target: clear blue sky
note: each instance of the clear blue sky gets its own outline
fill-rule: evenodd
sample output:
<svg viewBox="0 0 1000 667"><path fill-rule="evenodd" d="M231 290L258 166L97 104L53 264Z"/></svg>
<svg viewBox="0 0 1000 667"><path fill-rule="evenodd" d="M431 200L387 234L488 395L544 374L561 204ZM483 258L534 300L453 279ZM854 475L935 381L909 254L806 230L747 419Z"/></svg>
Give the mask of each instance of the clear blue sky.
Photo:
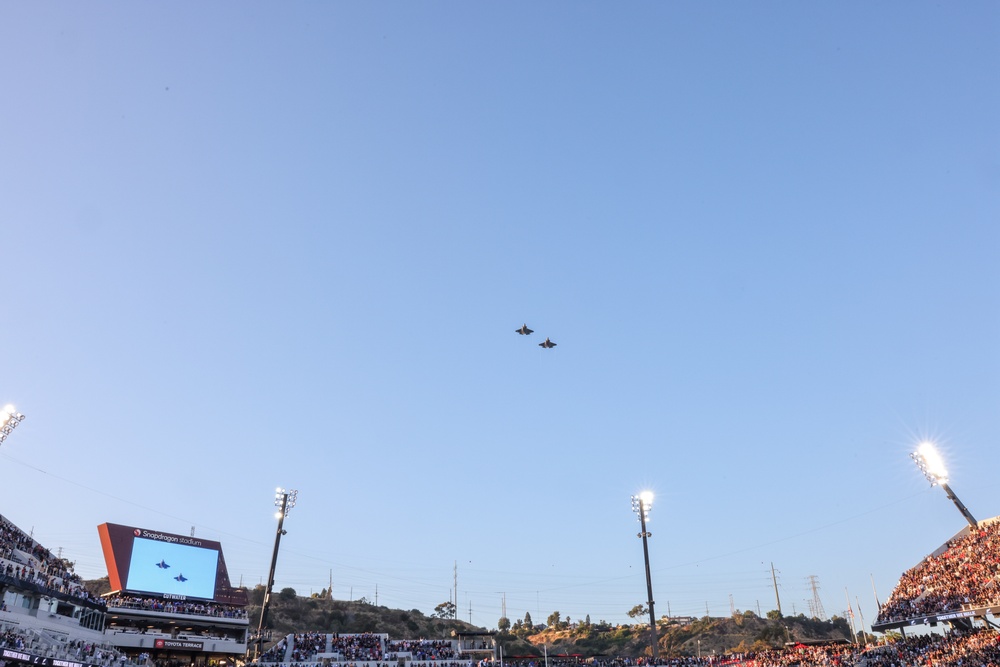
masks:
<svg viewBox="0 0 1000 667"><path fill-rule="evenodd" d="M650 551L657 613L699 615L774 608L773 561L785 612L807 612L813 574L828 616L859 600L867 623L901 573L965 525L942 491L929 486L907 456L921 437L934 437L943 448L955 491L978 518L1000 515L1000 316L1000 5L993 2L628 2L482 2L100 3L8 2L0 5L0 282L4 296L0 403L14 402L28 418L0 450L0 512L73 561L87 579L106 574L95 526L112 522L221 540L234 584L265 580L275 533L273 488L298 489L278 563L276 584L309 595L334 582L333 594L426 613L449 598L457 562L460 618L494 628L505 593L508 615L618 621L647 597L631 494L654 490ZM537 332L528 338L513 333L524 322Z"/></svg>

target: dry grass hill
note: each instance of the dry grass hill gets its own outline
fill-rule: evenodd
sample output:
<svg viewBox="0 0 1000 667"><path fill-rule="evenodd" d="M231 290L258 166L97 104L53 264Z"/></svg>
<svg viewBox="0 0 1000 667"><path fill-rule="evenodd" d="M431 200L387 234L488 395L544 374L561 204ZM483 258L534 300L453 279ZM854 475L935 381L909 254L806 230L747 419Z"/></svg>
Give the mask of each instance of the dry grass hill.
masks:
<svg viewBox="0 0 1000 667"><path fill-rule="evenodd" d="M309 631L332 633L379 632L394 638L449 638L456 632L488 630L456 619L429 616L418 610L397 610L360 601L329 600L318 596L300 597L290 588L273 595L269 615L269 625L275 639L289 633ZM662 623L658 630L660 655L721 655L729 652L778 647L789 641L806 642L846 641L851 635L846 620L836 617L830 621L821 621L804 617L761 618L750 612L742 612L729 617L696 619L686 623ZM512 631L497 634L506 656L577 654L585 656L640 656L649 654L648 626L641 622L634 625L612 625L602 622L558 622L549 627L517 625ZM251 627L259 618L263 589L250 590L250 611ZM108 591L107 579L88 582L88 588L99 594Z"/></svg>

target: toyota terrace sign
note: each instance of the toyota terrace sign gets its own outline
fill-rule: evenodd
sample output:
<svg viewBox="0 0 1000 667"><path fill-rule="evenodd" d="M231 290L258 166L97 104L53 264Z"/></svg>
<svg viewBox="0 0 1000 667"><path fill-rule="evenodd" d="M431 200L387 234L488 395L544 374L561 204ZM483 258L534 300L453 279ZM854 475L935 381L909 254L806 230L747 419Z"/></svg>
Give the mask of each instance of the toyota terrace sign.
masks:
<svg viewBox="0 0 1000 667"><path fill-rule="evenodd" d="M155 648L160 649L179 649L202 650L205 642L167 639L156 639L154 643Z"/></svg>

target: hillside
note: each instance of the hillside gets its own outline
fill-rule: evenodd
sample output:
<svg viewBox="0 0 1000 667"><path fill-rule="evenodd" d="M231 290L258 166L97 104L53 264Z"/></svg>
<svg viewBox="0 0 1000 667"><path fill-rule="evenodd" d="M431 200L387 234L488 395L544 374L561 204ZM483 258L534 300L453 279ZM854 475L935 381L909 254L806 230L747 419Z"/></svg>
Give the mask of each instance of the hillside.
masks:
<svg viewBox="0 0 1000 667"><path fill-rule="evenodd" d="M851 635L846 620L836 618L828 623L803 617L761 618L750 612L729 617L697 619L687 624L658 624L658 652L664 656L698 655L721 654L752 649L758 650L781 646L787 641L800 641L806 643L845 640ZM646 624L614 626L602 623L594 624L579 623L571 627L546 628L519 637L511 634L500 636L506 655L542 654L543 648L550 654L580 654L585 656L608 655L636 657L649 654L649 630Z"/></svg>
<svg viewBox="0 0 1000 667"><path fill-rule="evenodd" d="M299 597L293 589L287 588L279 592L273 592L269 609L268 626L276 639L286 634L305 631L313 631L329 633L349 633L372 632L388 633L392 638L450 638L453 631L480 631L484 630L459 620L425 616L421 611L415 609L410 611L396 610L370 604L363 600L354 602L322 599L318 597ZM250 605L248 609L252 629L256 629L259 620L264 592L261 586L249 591ZM95 595L101 595L110 591L108 577L85 582L86 588Z"/></svg>
<svg viewBox="0 0 1000 667"><path fill-rule="evenodd" d="M289 633L308 631L336 633L379 632L394 638L450 638L454 632L487 630L456 619L428 616L419 610L397 610L360 601L329 600L318 597L300 597L290 588L272 595L268 624L275 639ZM700 618L686 624L662 622L658 628L659 652L663 656L724 654L728 652L779 647L787 641L813 642L847 640L850 636L850 629L845 619L835 617L832 621L820 621L800 616L778 618L772 611L769 618L761 618L749 611L722 618ZM587 656L606 655L635 657L649 654L648 625L642 624L613 626L604 622L591 623L585 622L568 623L559 619L549 627L531 626L517 621L511 630L497 635L506 656L577 654ZM253 628L260 617L263 590L259 587L250 592L250 620ZM107 578L88 582L87 587L96 594L108 592Z"/></svg>
<svg viewBox="0 0 1000 667"><path fill-rule="evenodd" d="M327 600L316 597L305 598L296 596L292 589L284 589L281 593L273 594L269 611L268 624L275 638L288 633L311 631L330 633L354 633L367 632L386 633L393 638L450 638L453 632L485 630L459 620L425 615L419 610L404 611L358 601ZM251 591L250 619L253 628L260 617L260 606L263 596L260 590Z"/></svg>

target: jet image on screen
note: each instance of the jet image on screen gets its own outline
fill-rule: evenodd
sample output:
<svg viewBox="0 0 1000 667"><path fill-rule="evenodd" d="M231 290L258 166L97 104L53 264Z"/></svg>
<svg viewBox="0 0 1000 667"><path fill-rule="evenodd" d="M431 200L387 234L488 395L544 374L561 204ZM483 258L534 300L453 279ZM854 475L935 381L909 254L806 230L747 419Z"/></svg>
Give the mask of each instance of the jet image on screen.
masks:
<svg viewBox="0 0 1000 667"><path fill-rule="evenodd" d="M133 544L126 586L126 590L178 595L189 597L210 599L214 596L219 555L217 550L136 537Z"/></svg>

